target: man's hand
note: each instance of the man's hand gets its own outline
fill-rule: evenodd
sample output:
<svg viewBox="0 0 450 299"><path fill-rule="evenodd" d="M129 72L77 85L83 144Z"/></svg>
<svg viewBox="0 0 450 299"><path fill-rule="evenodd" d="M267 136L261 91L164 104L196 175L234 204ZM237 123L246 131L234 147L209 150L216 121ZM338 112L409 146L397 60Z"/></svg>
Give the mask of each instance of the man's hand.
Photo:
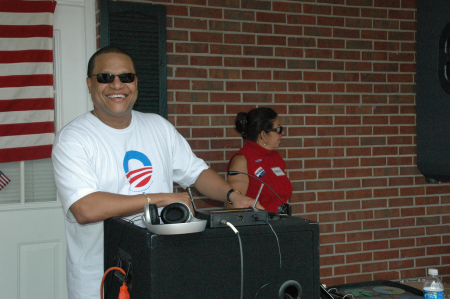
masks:
<svg viewBox="0 0 450 299"><path fill-rule="evenodd" d="M85 196L74 203L70 208L71 211L78 223L85 224L101 221L111 217L121 217L133 215L143 212L144 207L148 200L147 196L151 199L151 203L156 205L158 207L163 207L173 202L180 202L184 203L193 211L192 205L188 193L148 193L146 197L144 194L132 195L125 195L102 192L95 192Z"/></svg>
<svg viewBox="0 0 450 299"><path fill-rule="evenodd" d="M246 196L245 196L236 192L232 192L230 195L230 199L233 203L234 208L252 208L256 200ZM254 208L256 208L260 210L266 210L260 205L259 201Z"/></svg>
<svg viewBox="0 0 450 299"><path fill-rule="evenodd" d="M227 192L233 187L228 183L214 171L211 169L205 169L200 175L194 185L197 190L204 195L212 199L219 200L225 202L227 201L226 196ZM239 192L232 192L229 197L235 208L252 208L256 199L253 199L238 193ZM258 202L255 208L262 210L265 210Z"/></svg>

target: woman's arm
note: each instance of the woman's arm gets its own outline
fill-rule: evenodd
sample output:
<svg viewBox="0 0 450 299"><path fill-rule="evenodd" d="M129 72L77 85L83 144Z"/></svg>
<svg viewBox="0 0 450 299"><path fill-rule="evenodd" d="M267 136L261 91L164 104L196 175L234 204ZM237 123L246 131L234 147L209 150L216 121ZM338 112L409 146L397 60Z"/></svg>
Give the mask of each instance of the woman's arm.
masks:
<svg viewBox="0 0 450 299"><path fill-rule="evenodd" d="M228 183L236 190L240 192L245 195L247 192L249 184L249 178L247 175L241 174L236 174L238 175L228 176L227 179ZM245 173L247 173L248 169L247 168L247 161L244 155L237 155L232 158L232 159L229 166L229 171L237 171Z"/></svg>

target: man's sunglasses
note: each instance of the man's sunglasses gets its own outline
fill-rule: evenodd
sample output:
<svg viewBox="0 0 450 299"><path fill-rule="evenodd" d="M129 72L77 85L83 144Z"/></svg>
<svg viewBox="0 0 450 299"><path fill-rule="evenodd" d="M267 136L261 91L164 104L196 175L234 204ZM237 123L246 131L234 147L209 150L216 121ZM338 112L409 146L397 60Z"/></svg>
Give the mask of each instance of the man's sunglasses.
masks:
<svg viewBox="0 0 450 299"><path fill-rule="evenodd" d="M108 84L113 82L116 76L117 76L122 83L129 83L134 82L136 75L135 73L125 73L117 75L106 73L98 73L100 74L93 75L91 76L96 76L98 83Z"/></svg>
<svg viewBox="0 0 450 299"><path fill-rule="evenodd" d="M277 134L282 134L283 132L283 126L279 126L279 127L268 130L271 131L279 133Z"/></svg>

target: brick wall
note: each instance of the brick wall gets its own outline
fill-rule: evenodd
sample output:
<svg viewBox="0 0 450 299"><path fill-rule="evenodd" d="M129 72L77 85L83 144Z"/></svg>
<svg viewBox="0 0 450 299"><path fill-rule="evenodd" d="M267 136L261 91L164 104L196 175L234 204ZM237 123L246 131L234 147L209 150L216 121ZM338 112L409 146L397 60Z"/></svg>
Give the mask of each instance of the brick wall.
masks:
<svg viewBox="0 0 450 299"><path fill-rule="evenodd" d="M306 1L182 0L148 2L167 6L167 38L169 119L188 140L197 155L203 158L223 176L228 158L243 144L233 127L235 113L262 106L269 106L278 112L287 131L279 150L287 163L287 171L295 190L291 200L295 215L320 222L321 281L329 285L375 280L397 280L424 276L428 267L436 267L447 282L450 278L450 184L427 184L416 166L415 80L416 60L416 0L312 0ZM205 208L220 205L205 199L200 205Z"/></svg>

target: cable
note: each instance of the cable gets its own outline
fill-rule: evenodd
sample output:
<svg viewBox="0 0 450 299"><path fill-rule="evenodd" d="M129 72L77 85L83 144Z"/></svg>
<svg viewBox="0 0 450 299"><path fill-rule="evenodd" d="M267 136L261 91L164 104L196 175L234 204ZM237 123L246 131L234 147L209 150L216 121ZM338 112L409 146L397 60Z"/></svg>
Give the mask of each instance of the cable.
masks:
<svg viewBox="0 0 450 299"><path fill-rule="evenodd" d="M125 271L121 268L117 267L110 267L104 274L101 282L100 291L100 298L103 299L103 286L106 276L109 272L113 270L117 270L121 272L124 275L126 275ZM130 296L125 282L124 280L122 287L120 287L120 291L118 299L130 299Z"/></svg>
<svg viewBox="0 0 450 299"><path fill-rule="evenodd" d="M265 222L270 228L272 231L276 239L279 253L279 262L280 272L282 269L282 257L280 244L279 239L275 231L272 226L267 220L263 219L256 219L259 221ZM258 298L259 294L260 291L269 285L273 283L271 282L269 282L262 286L257 292L255 296L255 298ZM288 295L286 294L285 294L286 296Z"/></svg>
<svg viewBox="0 0 450 299"><path fill-rule="evenodd" d="M344 294L338 293L338 292L337 288L329 288L327 292L334 298L346 299L346 298L350 299L354 299L354 298L353 294Z"/></svg>
<svg viewBox="0 0 450 299"><path fill-rule="evenodd" d="M242 243L239 232L234 225L227 221L223 219L220 222L220 223L225 224L229 227L231 228L238 238L240 248L241 268L241 294L240 298L243 299L244 287L244 269L243 250Z"/></svg>
<svg viewBox="0 0 450 299"><path fill-rule="evenodd" d="M282 257L280 245L279 239L276 233L273 228L269 222L265 220L260 220L264 222L269 226L273 233L276 239L279 253L280 271L282 268Z"/></svg>
<svg viewBox="0 0 450 299"><path fill-rule="evenodd" d="M123 219L125 221L129 222L133 224L134 224L134 221L138 219L140 219L140 218L142 214L143 213L140 213L136 215L129 219L128 219L124 217L120 218Z"/></svg>
<svg viewBox="0 0 450 299"><path fill-rule="evenodd" d="M122 237L126 227L124 226L126 225L122 225L121 231L119 235L119 238L114 238L114 241L117 242L117 251L121 250L119 245L120 245L122 241ZM128 223L134 224L133 219L134 219L140 216L137 216L139 215L135 216L131 219L128 219L124 217L114 217L112 218L120 219ZM109 291L110 286L113 280L113 277L112 277L108 280L110 281L106 281L105 288L106 288L105 293L107 295ZM108 240L104 243L107 244L111 243ZM105 236L111 237L110 234L105 234ZM124 273L125 277L128 276L126 275L128 274ZM115 248L115 246L110 246L113 248ZM121 266L121 264L120 264L116 266ZM117 252L117 254L118 256L119 252ZM129 270L130 269L126 270L129 271ZM102 289L103 291L103 286Z"/></svg>

